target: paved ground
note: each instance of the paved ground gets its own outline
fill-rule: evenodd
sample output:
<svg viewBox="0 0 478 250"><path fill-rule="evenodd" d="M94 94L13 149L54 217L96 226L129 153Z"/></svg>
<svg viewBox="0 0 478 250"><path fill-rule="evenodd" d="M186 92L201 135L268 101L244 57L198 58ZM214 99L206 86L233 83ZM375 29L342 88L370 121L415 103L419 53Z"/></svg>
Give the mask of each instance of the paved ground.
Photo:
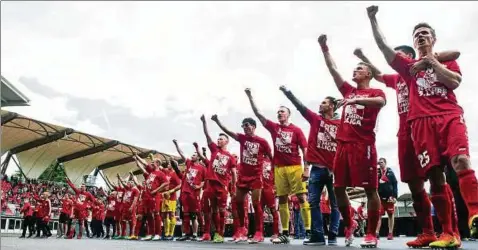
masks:
<svg viewBox="0 0 478 250"><path fill-rule="evenodd" d="M272 245L266 238L266 243L251 245L246 243L242 244L228 243L221 244L190 242L154 242L99 240L95 239L69 240L57 239L53 238L47 239L21 239L11 236L2 236L0 247L3 250L50 250L57 249L66 250L125 250L134 249L155 250L166 249L170 250L201 249L273 249L281 248L306 249L316 248L339 249L345 249L343 238L339 238L339 246L332 247L324 246L303 246L301 241L297 240L293 240L291 245ZM380 249L407 249L404 244L411 238L399 237L390 242L383 238L379 243ZM469 242L463 242L463 249L469 250L478 249L478 242ZM360 249L359 244L362 240L358 237L352 247Z"/></svg>

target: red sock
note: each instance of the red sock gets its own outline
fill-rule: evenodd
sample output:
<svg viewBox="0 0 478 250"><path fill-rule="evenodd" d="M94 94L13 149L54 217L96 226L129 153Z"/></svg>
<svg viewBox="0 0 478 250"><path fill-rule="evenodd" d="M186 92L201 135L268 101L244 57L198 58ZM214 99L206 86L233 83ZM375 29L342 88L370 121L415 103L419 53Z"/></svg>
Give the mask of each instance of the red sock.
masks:
<svg viewBox="0 0 478 250"><path fill-rule="evenodd" d="M155 227L154 216L153 214L149 214L147 218L148 228L148 235L154 235L155 233Z"/></svg>
<svg viewBox="0 0 478 250"><path fill-rule="evenodd" d="M155 216L155 235L157 235L161 236L162 234L162 227L161 222L162 224L162 219L160 215L158 214L156 215Z"/></svg>
<svg viewBox="0 0 478 250"><path fill-rule="evenodd" d="M220 224L220 217L219 213L215 212L214 214L213 212L213 219L215 227L215 232L218 233L219 233L220 229L221 229Z"/></svg>
<svg viewBox="0 0 478 250"><path fill-rule="evenodd" d="M84 223L82 220L81 223L79 227L78 237L81 238L82 236L84 225L83 227Z"/></svg>
<svg viewBox="0 0 478 250"><path fill-rule="evenodd" d="M117 220L115 221L116 227L117 236L118 235L120 235L121 229L120 224L121 224L119 220Z"/></svg>
<svg viewBox="0 0 478 250"><path fill-rule="evenodd" d="M473 169L467 169L467 170L463 170L458 173L457 174L459 181L460 191L468 210L469 218L475 215L478 215L478 185L477 178Z"/></svg>
<svg viewBox="0 0 478 250"><path fill-rule="evenodd" d="M238 214L239 227L244 227L245 221L245 215L244 202L243 200L241 201L236 201L237 212Z"/></svg>
<svg viewBox="0 0 478 250"><path fill-rule="evenodd" d="M134 234L135 236L139 236L140 231L141 227L141 223L142 224L140 219L137 219L136 222L134 230Z"/></svg>
<svg viewBox="0 0 478 250"><path fill-rule="evenodd" d="M132 236L134 234L136 222L136 219L133 219L129 221L129 236Z"/></svg>
<svg viewBox="0 0 478 250"><path fill-rule="evenodd" d="M236 234L238 229L239 229L240 225L239 219L237 214L234 218L233 216L233 234Z"/></svg>
<svg viewBox="0 0 478 250"><path fill-rule="evenodd" d="M183 220L182 224L184 228L184 231L185 235L191 235L190 222L190 217L189 213L184 213L183 216Z"/></svg>
<svg viewBox="0 0 478 250"><path fill-rule="evenodd" d="M219 212L219 231L218 233L222 236L224 236L225 226L225 211L223 210Z"/></svg>
<svg viewBox="0 0 478 250"><path fill-rule="evenodd" d="M431 202L427 194L424 189L423 190L416 194L412 194L413 206L416 213L416 216L419 223L422 228L422 232L425 234L434 234L434 230L433 223L431 215Z"/></svg>
<svg viewBox="0 0 478 250"><path fill-rule="evenodd" d="M211 214L209 213L204 213L204 232L202 233L206 234L210 234L211 230Z"/></svg>
<svg viewBox="0 0 478 250"><path fill-rule="evenodd" d="M367 233L375 235L377 228L379 220L381 219L380 212L379 210L373 210L368 208L367 211L368 216L367 221Z"/></svg>
<svg viewBox="0 0 478 250"><path fill-rule="evenodd" d="M263 217L264 219L262 207L260 201L254 201L253 204L255 215L255 219L256 233L261 232L259 233L263 233Z"/></svg>
<svg viewBox="0 0 478 250"><path fill-rule="evenodd" d="M351 208L350 203L348 206L340 207L339 206L339 211L340 211L343 218L344 227L350 227L352 224L352 215L351 211L352 207Z"/></svg>
<svg viewBox="0 0 478 250"><path fill-rule="evenodd" d="M273 224L272 229L273 235L278 235L279 233L279 212L276 210L274 210L273 214L272 212L273 220Z"/></svg>
<svg viewBox="0 0 478 250"><path fill-rule="evenodd" d="M204 231L204 217L203 213L199 212L198 216L197 220L198 218L198 228L203 231Z"/></svg>
<svg viewBox="0 0 478 250"><path fill-rule="evenodd" d="M451 215L452 211L451 202L447 193L446 189L446 185L432 185L431 188L432 195L431 200L434 206L436 214L439 220L442 225L443 232L448 234L453 235L452 222Z"/></svg>
<svg viewBox="0 0 478 250"><path fill-rule="evenodd" d="M455 201L454 197L453 192L448 184L445 184L445 188L448 196L450 200L450 204L452 208L452 213L451 218L452 228L455 234L459 236L460 235L458 227L458 220L456 210Z"/></svg>
<svg viewBox="0 0 478 250"><path fill-rule="evenodd" d="M121 236L124 236L122 237L126 236L126 221L121 221Z"/></svg>

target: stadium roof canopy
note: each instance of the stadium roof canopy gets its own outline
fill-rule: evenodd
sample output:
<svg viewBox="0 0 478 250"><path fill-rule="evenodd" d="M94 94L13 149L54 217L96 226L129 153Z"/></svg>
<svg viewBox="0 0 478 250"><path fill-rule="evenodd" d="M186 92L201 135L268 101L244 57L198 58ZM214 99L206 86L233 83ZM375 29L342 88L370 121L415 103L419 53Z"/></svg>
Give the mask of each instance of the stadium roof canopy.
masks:
<svg viewBox="0 0 478 250"><path fill-rule="evenodd" d="M88 134L69 128L40 121L12 112L1 110L1 119L2 132L1 137L1 154L9 152L7 158L12 155L16 156L25 175L29 178L37 178L53 163L62 163L68 176L74 184L80 184L83 180L82 176L87 175L96 169L102 170L104 175L113 180L118 172L121 176L138 169L132 157L135 153L144 158L151 153L161 159L168 157L178 159L178 157L158 152L154 150L137 147L114 140Z"/></svg>
<svg viewBox="0 0 478 250"><path fill-rule="evenodd" d="M2 76L1 77L1 107L14 106L26 106L30 105L28 104L30 100L22 93L11 84L7 79Z"/></svg>

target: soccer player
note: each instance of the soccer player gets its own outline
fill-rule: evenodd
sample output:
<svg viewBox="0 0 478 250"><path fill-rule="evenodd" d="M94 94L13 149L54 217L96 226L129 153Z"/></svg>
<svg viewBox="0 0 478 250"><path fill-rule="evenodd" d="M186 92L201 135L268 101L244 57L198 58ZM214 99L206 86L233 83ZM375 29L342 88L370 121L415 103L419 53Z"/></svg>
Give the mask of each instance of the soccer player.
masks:
<svg viewBox="0 0 478 250"><path fill-rule="evenodd" d="M138 167L143 173L145 180L145 184L142 198L143 202L144 216L146 216L149 229L147 233L150 233L140 240L147 241L151 240L156 241L161 239L162 230L160 210L161 208L161 193L167 190L169 183L164 173L161 169L162 162L158 159L155 159L152 154L149 157L152 162L148 164L147 162L136 155L134 157ZM154 237L150 235L154 233Z"/></svg>
<svg viewBox="0 0 478 250"><path fill-rule="evenodd" d="M381 200L381 211L380 215L383 216L387 212L388 220L388 240L393 240L394 217L395 207L396 200L398 196L398 191L397 180L391 168L387 167L387 163L385 158L380 158L378 162L380 168L378 173L379 183L378 193ZM379 234L381 223L381 219L379 219L379 223L376 232L378 236Z"/></svg>
<svg viewBox="0 0 478 250"><path fill-rule="evenodd" d="M375 233L380 215L380 201L377 191L378 186L377 169L377 158L375 144L375 130L377 118L380 110L386 103L385 93L379 89L370 88L370 82L373 77L373 73L370 67L363 63L358 63L353 72L353 81L357 83L357 87L353 87L341 76L329 51L326 35L321 35L318 39L328 68L338 89L344 97L341 124L337 133L337 139L338 143L336 155L334 160L335 188L338 206L344 220L346 244L348 246L353 242L353 234L357 225L352 216L352 211L346 188L358 186L364 188L367 196L368 222L367 233L361 246L377 246L377 239Z"/></svg>
<svg viewBox="0 0 478 250"><path fill-rule="evenodd" d="M164 221L165 236L165 240L173 240L174 231L176 224L176 216L175 216L177 200L177 193L181 188L181 181L180 179L173 169L170 161L166 161L167 167L163 170L169 183L167 190L162 193L163 199L162 210Z"/></svg>
<svg viewBox="0 0 478 250"><path fill-rule="evenodd" d="M461 80L460 68L455 60L439 63L432 51L436 40L435 30L427 23L418 23L413 30L413 38L414 46L419 53L420 61L405 57L392 49L387 43L379 28L376 18L378 6L369 6L367 10L376 43L383 54L388 64L401 75L408 87L410 103L408 116L415 152L421 168L418 172L422 175L423 179L429 178L431 189L431 200L436 210L437 215L442 225L443 231L438 240L430 243L429 247L456 247L461 245L459 236L454 233L452 222L453 200L451 190L445 180L442 163L443 158L450 163L457 173L462 194L469 212L469 225L472 231L476 231L478 224L478 183L469 158L469 149L466 124L463 115L463 110L459 105L453 90L459 87Z"/></svg>
<svg viewBox="0 0 478 250"><path fill-rule="evenodd" d="M78 222L79 226L79 232L77 236L78 240L82 238L82 232L85 224L85 220L86 220L88 216L88 212L87 208L88 202L94 202L95 198L91 193L86 190L85 184L82 184L78 190L74 184L70 181L68 177L65 177L67 184L72 188L76 195L75 199L73 199L74 205L74 215ZM75 230L73 226L70 230L68 238L72 238Z"/></svg>
<svg viewBox="0 0 478 250"><path fill-rule="evenodd" d="M335 114L338 107L338 100L333 97L327 97L321 102L318 114L309 109L296 98L291 91L281 85L280 89L299 111L302 115L310 124L310 128L308 140L307 153L305 156L307 163L312 166L309 181L308 197L311 208L312 226L312 230L310 239L304 241L303 245L325 245L325 238L323 228L323 218L320 206L321 195L325 186L330 196L331 213L330 228L328 238L328 245L337 245L336 238L338 234L338 230L340 217L333 186L333 161L337 147L336 134L341 121Z"/></svg>
<svg viewBox="0 0 478 250"><path fill-rule="evenodd" d="M275 187L279 201L279 210L283 234L272 242L278 244L282 243L289 244L289 222L290 216L288 204L288 196L292 194L296 195L300 202L301 214L307 234L309 233L311 221L310 214L310 206L306 199L306 195L307 191L305 182L308 178L309 174L309 167L304 157L304 170L302 167L302 163L299 151L299 147L302 151L303 155L307 155L307 142L301 129L293 124L289 122L290 113L290 109L282 105L277 112L278 123L273 122L265 118L258 110L252 97L251 90L247 88L245 91L254 112L264 127L270 132L274 145L274 154L273 158Z"/></svg>
<svg viewBox="0 0 478 250"><path fill-rule="evenodd" d="M29 231L29 235L28 238L32 237L34 224L33 213L33 209L29 201L29 198L24 198L24 203L20 211L21 214L23 214L23 218L24 220L22 226L22 235L18 238L25 238L27 227Z"/></svg>
<svg viewBox="0 0 478 250"><path fill-rule="evenodd" d="M139 195L139 190L134 184L134 182L130 175L127 183L121 182L124 187L125 191L122 206L123 206L121 220L122 218L121 227L121 237L126 240L126 223L130 224L129 225L129 235L128 239L137 239L137 235L135 233L136 220L137 210L137 206Z"/></svg>
<svg viewBox="0 0 478 250"><path fill-rule="evenodd" d="M67 233L68 233L71 225L71 220L70 216L73 203L68 193L66 193L63 198L61 202L61 210L59 218L59 228L58 226L59 232L57 238L61 238L62 237Z"/></svg>
<svg viewBox="0 0 478 250"><path fill-rule="evenodd" d="M210 212L212 211L216 230L213 240L216 243L224 243L225 214L228 192L228 183L232 181L232 188L234 189L229 191L233 194L237 191L235 190L237 176L236 173L236 161L229 151L227 151L227 146L229 142L229 138L225 133L220 133L216 144L211 140L204 115L202 115L201 118L203 128L211 154L209 165L206 173L207 187L203 194L211 207L211 210L204 211L205 223L205 231L202 239L203 241L210 240Z"/></svg>
<svg viewBox="0 0 478 250"><path fill-rule="evenodd" d="M260 137L255 134L256 122L253 118L244 118L241 125L245 134L233 132L224 126L215 114L211 118L226 134L240 143L240 169L238 174L239 178L237 183L236 202L238 212L240 229L239 229L236 242L240 242L247 241L247 230L245 227L245 215L244 206L246 194L250 191L252 192L252 202L255 213L255 223L256 231L253 238L250 243L264 242L263 229L263 213L261 201L261 196L263 185L262 175L263 171L264 157L268 157L272 159L271 149L268 143L264 138Z"/></svg>
<svg viewBox="0 0 478 250"><path fill-rule="evenodd" d="M431 214L431 202L424 189L424 174L416 156L411 135L411 129L407 121L409 106L409 89L403 78L398 74L384 74L376 67L371 62L364 54L362 50L358 48L353 52L357 57L363 61L369 64L374 72L374 79L383 83L388 87L396 90L399 119L399 129L397 134L398 140L398 156L401 176L401 181L407 183L412 194L412 197L414 209L417 213L417 217L423 233L418 235L417 239L407 242L407 246L416 247L428 246L428 244L436 240ZM410 59L415 59L416 53L412 47L405 45L394 48L396 52ZM455 60L459 57L460 53L455 51L440 52L436 55L439 61L444 61Z"/></svg>
<svg viewBox="0 0 478 250"><path fill-rule="evenodd" d="M197 219L200 208L200 192L204 185L205 169L200 163L200 159L197 152L198 150L198 143L193 143L196 150L192 155L190 159L186 158L183 152L179 146L176 140L172 140L175 146L179 155L185 162L186 168L181 177L182 181L182 186L180 196L182 206L183 218L184 236L177 239L176 241L184 241L188 240L195 241L197 240L198 224ZM191 220L193 227L191 231Z"/></svg>

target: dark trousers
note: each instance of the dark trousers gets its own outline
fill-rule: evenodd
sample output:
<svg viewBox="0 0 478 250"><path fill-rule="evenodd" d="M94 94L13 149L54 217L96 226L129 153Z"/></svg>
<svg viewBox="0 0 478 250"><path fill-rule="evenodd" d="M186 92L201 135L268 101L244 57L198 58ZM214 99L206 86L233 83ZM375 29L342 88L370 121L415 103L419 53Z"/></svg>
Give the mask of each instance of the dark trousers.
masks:
<svg viewBox="0 0 478 250"><path fill-rule="evenodd" d="M110 236L110 230L110 226L112 226L112 234L111 236L116 236L116 222L113 217L106 217L104 221L104 224L106 228L106 236Z"/></svg>
<svg viewBox="0 0 478 250"><path fill-rule="evenodd" d="M35 221L33 217L31 216L25 216L24 219L22 227L22 236L25 236L27 228L28 228L29 232L29 236L31 236L34 232L34 227Z"/></svg>
<svg viewBox="0 0 478 250"><path fill-rule="evenodd" d="M50 229L49 228L46 222L44 222L42 218L36 218L37 231L36 232L36 237L40 237L40 232L42 232L42 235L50 237L51 235Z"/></svg>

